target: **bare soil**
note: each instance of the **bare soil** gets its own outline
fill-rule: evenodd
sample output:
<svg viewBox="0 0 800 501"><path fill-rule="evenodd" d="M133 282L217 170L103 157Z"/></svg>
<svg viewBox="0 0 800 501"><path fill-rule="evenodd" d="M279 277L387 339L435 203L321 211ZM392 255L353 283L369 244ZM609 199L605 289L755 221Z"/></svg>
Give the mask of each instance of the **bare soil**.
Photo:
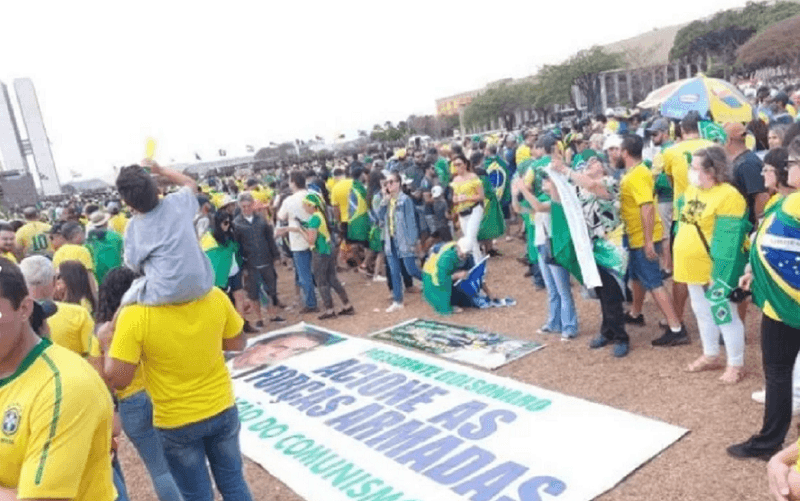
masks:
<svg viewBox="0 0 800 501"><path fill-rule="evenodd" d="M630 500L768 500L764 461L730 458L724 450L728 445L745 440L761 427L763 406L751 401L750 393L763 388L759 326L761 313L751 304L746 321L746 378L736 386L724 385L717 380L722 371L688 373L683 369L702 353L695 322L689 308L686 317L692 345L668 348L652 348L650 341L662 334L657 325L662 316L650 297L645 304L646 327L628 327L632 351L623 359L614 359L608 349L588 350L587 343L598 332L601 316L598 301L581 298L578 287L572 287L580 318L579 337L564 343L556 336L539 335L535 332L546 320L546 292L534 290L530 279L523 276L527 269L516 260L523 252L523 243L516 239L512 242L499 241L498 248L505 255L489 260L488 283L495 296L513 296L519 302L515 307L468 311L449 317L447 321L468 325L475 325L514 337L536 340L547 344L545 349L508 364L495 372L527 383L600 403L688 428L690 433L598 499L605 501ZM312 315L298 316L297 306L281 313L290 324L303 320L348 334L362 336L414 317L436 317L419 293L406 295L404 310L389 314L382 311L392 302L386 283L377 283L354 271L346 271L339 274L357 311L357 315L319 321ZM148 476L134 448L123 439L120 456L130 496L133 501L157 501ZM245 474L256 500L295 501L302 499L267 471L245 459ZM283 303L297 303L291 268L278 266L279 286ZM583 444L565 442L564 447L574 448L578 455ZM797 430L793 425L786 442L797 440ZM265 331L287 325L267 324Z"/></svg>

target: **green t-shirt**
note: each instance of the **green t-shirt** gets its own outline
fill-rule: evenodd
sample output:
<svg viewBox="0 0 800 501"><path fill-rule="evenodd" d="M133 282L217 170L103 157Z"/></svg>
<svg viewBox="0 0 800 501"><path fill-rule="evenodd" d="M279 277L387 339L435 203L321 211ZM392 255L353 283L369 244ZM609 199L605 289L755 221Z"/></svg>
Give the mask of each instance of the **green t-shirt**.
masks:
<svg viewBox="0 0 800 501"><path fill-rule="evenodd" d="M84 245L90 250L94 264L94 272L97 283L102 284L104 278L108 271L123 265L123 240L121 236L114 231L108 230L101 236L92 231Z"/></svg>
<svg viewBox="0 0 800 501"><path fill-rule="evenodd" d="M317 230L317 237L314 243L312 250L320 254L331 254L330 236L328 230L327 225L319 212L315 212L308 220L305 224L306 228Z"/></svg>

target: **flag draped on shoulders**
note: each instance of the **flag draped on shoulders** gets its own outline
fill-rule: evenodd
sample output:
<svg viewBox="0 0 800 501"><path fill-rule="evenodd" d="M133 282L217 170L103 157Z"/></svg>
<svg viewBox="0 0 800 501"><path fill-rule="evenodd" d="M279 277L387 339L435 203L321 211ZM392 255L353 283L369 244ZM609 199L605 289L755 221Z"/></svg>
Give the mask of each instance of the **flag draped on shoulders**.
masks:
<svg viewBox="0 0 800 501"><path fill-rule="evenodd" d="M489 176L481 176L481 181L483 186L485 199L484 206L484 213L480 224L477 238L480 241L492 240L504 234L505 230L505 223L500 205L491 184Z"/></svg>
<svg viewBox="0 0 800 501"><path fill-rule="evenodd" d="M567 182L563 175L548 169L551 180L557 190L561 203L551 203L551 236L552 254L556 262L567 270L587 288L593 288L602 286L594 255L594 245L589 235L583 211L575 191Z"/></svg>
<svg viewBox="0 0 800 501"><path fill-rule="evenodd" d="M776 208L772 214L765 219L758 231L750 253L750 261L754 278L752 287L754 301L768 317L786 324L794 328L800 328L800 317L797 313L800 309L800 194L795 193L783 200L782 206Z"/></svg>
<svg viewBox="0 0 800 501"><path fill-rule="evenodd" d="M502 205L510 201L510 179L508 167L504 160L497 156L490 156L485 161L485 169L496 195L497 199Z"/></svg>
<svg viewBox="0 0 800 501"><path fill-rule="evenodd" d="M349 219L347 235L348 239L353 241L364 242L368 240L371 225L368 212L368 205L366 201L366 189L362 183L357 180L354 180L349 196Z"/></svg>

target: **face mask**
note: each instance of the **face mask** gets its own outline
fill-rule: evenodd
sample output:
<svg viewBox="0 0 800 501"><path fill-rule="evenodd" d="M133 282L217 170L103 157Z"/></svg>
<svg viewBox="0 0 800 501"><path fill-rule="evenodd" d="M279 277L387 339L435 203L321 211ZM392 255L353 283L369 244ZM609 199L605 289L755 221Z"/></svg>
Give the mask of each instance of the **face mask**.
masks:
<svg viewBox="0 0 800 501"><path fill-rule="evenodd" d="M698 171L693 170L689 170L688 175L689 183L694 186L696 187L700 187L701 185L700 175Z"/></svg>

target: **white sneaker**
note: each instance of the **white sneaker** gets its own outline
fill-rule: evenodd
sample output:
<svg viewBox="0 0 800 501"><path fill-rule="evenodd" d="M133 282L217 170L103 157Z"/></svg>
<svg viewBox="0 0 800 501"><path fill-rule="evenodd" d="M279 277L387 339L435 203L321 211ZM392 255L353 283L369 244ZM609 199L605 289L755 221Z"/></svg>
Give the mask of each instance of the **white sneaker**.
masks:
<svg viewBox="0 0 800 501"><path fill-rule="evenodd" d="M387 278L385 276L379 275L375 275L372 280L374 281L372 282L387 282Z"/></svg>
<svg viewBox="0 0 800 501"><path fill-rule="evenodd" d="M752 392L751 396L752 400L759 403L763 405L765 402L765 390ZM796 416L800 414L800 398L796 397L793 397L792 402L792 415Z"/></svg>
<svg viewBox="0 0 800 501"><path fill-rule="evenodd" d="M400 310L404 308L404 305L400 303L394 302L385 310L385 312L390 313Z"/></svg>

